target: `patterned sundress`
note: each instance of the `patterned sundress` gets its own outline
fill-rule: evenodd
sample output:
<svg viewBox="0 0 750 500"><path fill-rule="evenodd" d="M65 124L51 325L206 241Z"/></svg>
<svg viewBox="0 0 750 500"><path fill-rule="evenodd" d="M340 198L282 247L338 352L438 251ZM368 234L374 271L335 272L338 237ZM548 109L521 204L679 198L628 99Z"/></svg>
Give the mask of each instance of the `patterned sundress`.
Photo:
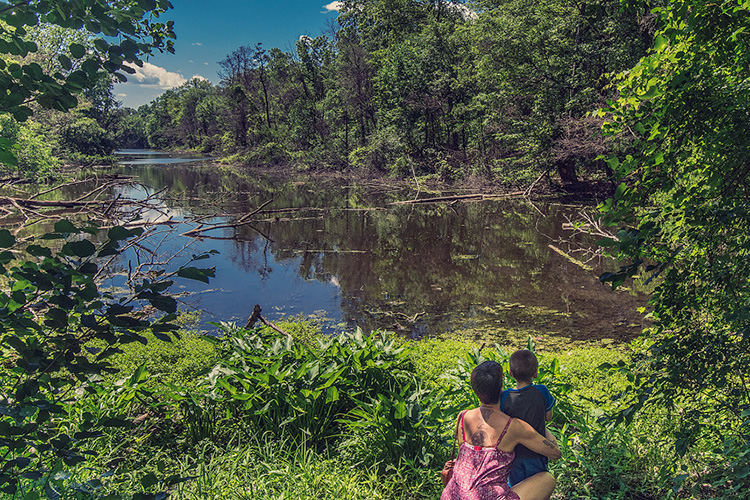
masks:
<svg viewBox="0 0 750 500"><path fill-rule="evenodd" d="M494 447L470 446L466 441L463 417L464 413L460 417L460 423L463 439L455 464L453 476L446 486L441 496L441 500L520 500L519 496L508 487L508 478L515 455L514 451L506 452L496 448L506 433L512 419L509 419Z"/></svg>

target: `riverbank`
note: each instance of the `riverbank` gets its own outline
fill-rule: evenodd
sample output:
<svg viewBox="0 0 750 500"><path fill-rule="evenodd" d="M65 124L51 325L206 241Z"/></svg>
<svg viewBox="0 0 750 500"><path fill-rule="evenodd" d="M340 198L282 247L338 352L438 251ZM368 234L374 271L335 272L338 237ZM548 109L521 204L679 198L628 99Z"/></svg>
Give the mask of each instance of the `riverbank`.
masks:
<svg viewBox="0 0 750 500"><path fill-rule="evenodd" d="M448 179L438 174L418 175L414 172L399 175L379 170L349 166L334 168L327 166L316 167L286 163L246 164L232 157L218 159L218 163L227 168L238 173L251 172L273 177L298 180L317 180L361 183L365 182L392 188L397 187L427 194L459 193L470 194L486 194L492 196L521 196L533 199L545 199L565 203L576 203L595 204L603 201L612 195L616 186L614 182L605 178L591 179L582 178L571 184L564 185L547 172L534 179L527 179L525 183L500 177L467 173ZM465 168L461 170L470 173L472 169ZM175 151L175 153L189 153L189 151Z"/></svg>
<svg viewBox="0 0 750 500"><path fill-rule="evenodd" d="M451 431L458 410L471 405L467 376L473 365L485 358L506 362L508 353L519 346L485 346L479 355L477 343L445 338L408 341L391 336L320 338L313 324L300 322L280 324L295 340L290 344L269 329L248 334L227 329L224 341L184 332L181 340L166 344L151 338L148 345L128 344L113 361L123 376L137 369L147 374L140 389L151 396L127 410L133 424L122 430L112 429L93 443L98 453L75 469L70 481L89 481L108 470L97 492L130 491L168 491L174 499L289 498L308 500L324 498L435 499L440 493L439 469L450 453ZM603 364L629 363L632 349L590 346L551 352L537 349L541 362L539 381L549 387L558 400L550 427L560 443L564 458L550 465L558 483L553 499L681 499L702 481L707 468L720 465L722 459L705 451L688 455L675 462L666 439L673 427L667 415L641 415L630 425L605 426L599 418L619 408L612 397L627 386L627 377L598 368ZM97 398L107 398L105 390L84 402L89 408ZM380 385L377 394L367 395L373 384ZM686 476L677 483L672 481L684 469ZM376 364L357 364L366 358Z"/></svg>

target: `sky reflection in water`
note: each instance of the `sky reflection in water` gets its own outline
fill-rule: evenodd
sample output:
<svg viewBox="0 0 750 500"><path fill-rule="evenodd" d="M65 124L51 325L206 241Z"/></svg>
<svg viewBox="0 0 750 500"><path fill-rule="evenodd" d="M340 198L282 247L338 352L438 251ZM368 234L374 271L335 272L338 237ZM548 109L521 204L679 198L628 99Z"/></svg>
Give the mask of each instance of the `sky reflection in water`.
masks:
<svg viewBox="0 0 750 500"><path fill-rule="evenodd" d="M249 227L215 230L206 234L218 239L192 240L178 235L195 226L183 224L172 229L168 238L166 226L150 239L153 245L160 241L159 254L183 254L173 263L183 263L190 255L216 249L220 254L196 263L199 267L216 266L216 276L207 287L200 283L180 281L177 291L192 292L181 299L191 307L203 310L203 325L210 321L234 321L243 325L257 302L271 321L285 316L314 315L321 319L327 331L358 325L365 329L384 328L413 336L442 334L454 331L521 328L538 335L561 335L573 338L632 338L645 324L635 308L646 303L643 294L612 292L597 280L600 273L614 263L594 261L592 271L584 270L549 247L573 250L560 240L572 237L561 227L576 210L558 205L503 201L415 206L388 206L386 202L407 197L404 193L312 181L292 182L256 177L226 179L209 170L176 164L181 158L139 154L143 164L123 164L123 170L154 190L169 188L168 215L177 221L193 214L245 213L273 198L266 210L299 209L293 212L276 212Z"/></svg>

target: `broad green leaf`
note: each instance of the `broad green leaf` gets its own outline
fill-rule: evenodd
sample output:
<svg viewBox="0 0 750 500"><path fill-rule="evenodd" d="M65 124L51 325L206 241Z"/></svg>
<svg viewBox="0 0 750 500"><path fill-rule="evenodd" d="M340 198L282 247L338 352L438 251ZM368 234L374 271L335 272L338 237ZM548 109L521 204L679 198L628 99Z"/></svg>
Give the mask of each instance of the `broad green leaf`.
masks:
<svg viewBox="0 0 750 500"><path fill-rule="evenodd" d="M669 43L668 39L661 35L657 35L654 40L654 48L657 52L661 52L667 47Z"/></svg>
<svg viewBox="0 0 750 500"><path fill-rule="evenodd" d="M180 277L200 281L205 283L209 283L209 278L215 277L215 268L203 268L203 269L192 267L187 267L185 268L179 268L177 275Z"/></svg>
<svg viewBox="0 0 750 500"><path fill-rule="evenodd" d="M96 252L96 248L93 243L88 240L80 240L66 243L63 247L63 252L74 255L78 257L83 258L91 256Z"/></svg>
<svg viewBox="0 0 750 500"><path fill-rule="evenodd" d="M0 248L8 248L12 247L15 243L15 237L6 229L0 229Z"/></svg>
<svg viewBox="0 0 750 500"><path fill-rule="evenodd" d="M70 221L66 220L60 220L55 223L54 227L54 231L58 233L76 234L80 231Z"/></svg>
<svg viewBox="0 0 750 500"><path fill-rule="evenodd" d="M73 43L69 45L69 50L71 54L74 58L79 59L83 57L86 53L86 51L85 47L77 43Z"/></svg>

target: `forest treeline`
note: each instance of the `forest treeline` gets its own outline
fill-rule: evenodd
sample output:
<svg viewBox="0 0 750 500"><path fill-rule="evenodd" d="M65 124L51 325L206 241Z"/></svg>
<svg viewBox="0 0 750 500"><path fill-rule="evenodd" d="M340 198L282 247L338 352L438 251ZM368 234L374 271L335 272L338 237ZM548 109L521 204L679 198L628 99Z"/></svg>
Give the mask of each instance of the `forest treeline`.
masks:
<svg viewBox="0 0 750 500"><path fill-rule="evenodd" d="M294 54L250 45L227 56L221 85L191 82L137 111L120 109L112 100L111 78L122 79L154 51L172 51L173 25L159 17L173 7L169 0L28 0L0 7L0 164L37 179L54 170L54 161L92 162L139 138L156 147L193 147L250 164L274 161L291 165L368 167L409 175L432 173L448 178L479 172L510 183L535 178L549 170L567 183L596 171L600 151L619 185L600 207L601 225L614 233L598 241L622 266L599 277L617 289L638 276L653 284L648 314L653 323L628 347L560 352L543 362L558 403L552 427L563 450L556 498L603 499L749 498L750 474L750 144L747 133L750 71L750 5L744 0L676 0L639 13L617 3L475 2L468 11L455 2L346 2L332 34L300 41ZM467 402L469 368L481 361L478 338L430 339L410 344L421 353L408 354L404 341L385 334L367 338L359 332L321 338L313 327L289 325L286 335L222 325L222 338L191 332L170 287L183 278L208 283L217 269L192 266L213 253L194 255L173 272L143 243L147 230L89 218L57 221L51 231L31 241L24 225L0 230L0 485L4 499L98 498L151 500L167 498L436 498L437 472L449 453L453 421ZM136 247L148 254L132 273L127 253ZM508 224L480 227L508 239ZM117 256L124 258L122 272L110 266ZM503 351L489 348L485 353L504 361ZM100 217L113 218L110 204Z"/></svg>
<svg viewBox="0 0 750 500"><path fill-rule="evenodd" d="M238 48L222 60L219 85L196 79L166 93L136 112L124 114L117 129L128 146L193 149L230 156L245 164L292 163L313 166L368 168L404 176L433 173L448 181L469 173L508 181L531 180L547 168L557 173L564 184L576 183L580 172L607 168L595 159L607 149L600 134L601 120L588 115L613 94L607 75L634 66L650 45L649 14L624 7L619 0L600 0L593 2L512 0L468 2L407 0L347 0L329 33L313 38L301 36L292 52L250 44Z"/></svg>
<svg viewBox="0 0 750 500"><path fill-rule="evenodd" d="M408 0L360 0L343 2L339 16L325 35L300 38L290 52L249 41L222 59L219 85L195 78L136 110L118 107L106 85L91 94L90 103L73 125L42 124L41 129L56 130L58 139L49 141L85 155L102 154L115 148L191 149L248 165L277 164L319 168L353 168L381 171L398 176L431 175L450 181L474 174L507 184L527 185L546 171L565 185L574 185L582 178L602 178L611 173L599 156L620 146L605 142L600 132L602 120L592 113L616 95L609 76L634 66L652 44L655 17L643 5L630 8L618 0L579 2L567 0L486 0L471 2Z"/></svg>

